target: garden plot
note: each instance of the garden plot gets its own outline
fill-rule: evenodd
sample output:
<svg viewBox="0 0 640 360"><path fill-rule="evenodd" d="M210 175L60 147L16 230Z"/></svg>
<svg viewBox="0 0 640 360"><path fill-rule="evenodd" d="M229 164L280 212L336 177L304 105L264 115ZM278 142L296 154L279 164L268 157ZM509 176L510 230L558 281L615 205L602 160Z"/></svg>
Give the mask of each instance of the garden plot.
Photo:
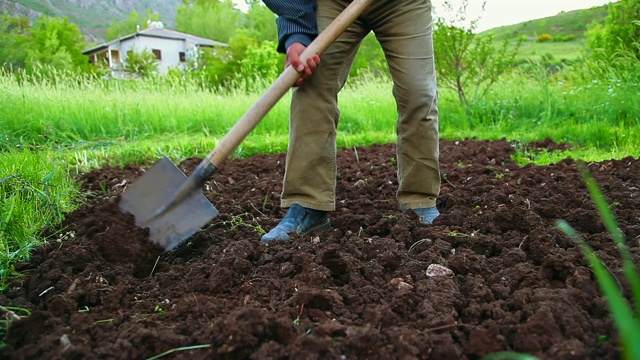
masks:
<svg viewBox="0 0 640 360"><path fill-rule="evenodd" d="M615 276L621 279L621 262L615 245L593 205L576 162L567 159L551 166L517 165L511 159L515 148L507 141L441 141L442 193L437 204L442 214L432 226L420 225L413 212L400 213L396 201L395 146L387 145L345 149L338 152L337 210L332 215L332 231L265 246L258 243L262 232L276 225L285 212L278 206L285 158L283 154L228 160L204 191L221 213L213 222L172 252L163 253L150 242L144 229L135 228L131 217L119 213L117 203L122 190L144 172L140 167L102 168L80 176L90 201L69 215L59 229L52 229L49 244L33 254L31 261L17 267L25 275L0 296L0 305L32 312L13 322L2 340L7 344L0 351L1 358L144 359L171 351L170 359L216 358L231 359L473 359L498 351L517 351L548 359L620 359L615 328L594 276L579 248L555 226L555 219L566 219L594 248ZM640 259L640 161L630 158L587 164L610 203L636 260ZM562 145L546 142L527 145L530 151L563 149ZM179 165L188 174L201 159L186 159Z"/></svg>

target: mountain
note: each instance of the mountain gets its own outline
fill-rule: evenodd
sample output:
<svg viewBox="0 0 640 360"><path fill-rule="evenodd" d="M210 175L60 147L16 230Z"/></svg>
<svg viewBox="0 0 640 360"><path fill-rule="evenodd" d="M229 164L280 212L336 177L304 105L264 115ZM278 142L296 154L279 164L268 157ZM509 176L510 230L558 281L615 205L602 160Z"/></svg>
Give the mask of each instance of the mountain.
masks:
<svg viewBox="0 0 640 360"><path fill-rule="evenodd" d="M174 27L177 8L182 4L182 0L0 0L0 9L3 13L15 16L27 17L33 21L43 14L53 17L68 17L70 22L76 23L86 36L89 43L103 41L110 22L126 19L133 10L144 16L149 8L153 13L159 14L162 21L170 28Z"/></svg>

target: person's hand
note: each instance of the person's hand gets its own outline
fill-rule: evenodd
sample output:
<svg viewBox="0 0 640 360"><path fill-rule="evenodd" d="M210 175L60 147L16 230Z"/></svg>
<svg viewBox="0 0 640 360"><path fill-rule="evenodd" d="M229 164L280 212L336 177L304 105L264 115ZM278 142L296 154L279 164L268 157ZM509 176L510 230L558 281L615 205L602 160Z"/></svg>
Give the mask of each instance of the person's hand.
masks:
<svg viewBox="0 0 640 360"><path fill-rule="evenodd" d="M301 76L293 86L297 87L301 86L305 80L309 78L316 70L320 63L320 57L317 55L310 56L307 60L306 65L299 57L306 48L306 46L300 43L296 42L291 44L287 50L285 64L285 68L291 64L301 75Z"/></svg>

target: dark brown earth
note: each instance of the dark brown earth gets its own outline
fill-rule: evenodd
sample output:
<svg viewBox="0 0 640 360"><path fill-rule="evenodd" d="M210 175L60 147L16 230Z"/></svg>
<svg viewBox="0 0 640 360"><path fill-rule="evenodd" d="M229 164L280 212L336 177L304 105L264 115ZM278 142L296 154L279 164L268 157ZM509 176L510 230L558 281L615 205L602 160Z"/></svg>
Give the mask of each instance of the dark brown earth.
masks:
<svg viewBox="0 0 640 360"><path fill-rule="evenodd" d="M598 286L579 248L554 226L557 218L567 219L597 251L627 292L617 249L600 219L584 186L578 163L569 159L550 166L517 166L510 158L515 148L507 141L469 141L441 141L443 186L438 206L442 214L432 226L420 225L412 212L400 213L396 204L395 148L392 144L339 151L338 210L332 214L333 230L316 236L294 238L292 242L266 246L258 244L261 234L275 225L285 212L278 206L284 158L283 154L229 160L207 185L206 194L222 214L177 250L162 255L148 240L145 230L132 227L132 219L116 210L122 188L144 172L137 166L102 168L80 176L90 201L66 217L59 233L51 236L48 245L34 253L30 262L17 268L26 275L0 296L0 304L30 309L33 315L14 322L4 338L1 359L144 359L177 348L167 359L475 359L497 351L516 351L536 355L543 359L620 359L615 328ZM630 158L587 164L608 199L635 256L639 259L640 223L640 161ZM430 264L440 264L453 270L454 276L428 277L425 272ZM548 141L526 145L530 151L563 149L567 146ZM179 166L189 173L200 159L188 159ZM202 344L200 349L178 350Z"/></svg>

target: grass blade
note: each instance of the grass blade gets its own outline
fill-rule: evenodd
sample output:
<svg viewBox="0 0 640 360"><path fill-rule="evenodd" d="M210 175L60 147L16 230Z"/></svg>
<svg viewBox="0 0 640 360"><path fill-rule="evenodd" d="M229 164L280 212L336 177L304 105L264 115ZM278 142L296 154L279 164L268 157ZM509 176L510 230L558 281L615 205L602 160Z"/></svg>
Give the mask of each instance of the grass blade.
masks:
<svg viewBox="0 0 640 360"><path fill-rule="evenodd" d="M565 234L578 243L586 257L595 274L600 287L605 296L609 308L623 343L623 354L625 359L640 359L640 324L637 319L634 319L634 315L626 299L622 296L619 288L615 280L593 250L577 233L569 224L562 220L558 220L557 225Z"/></svg>
<svg viewBox="0 0 640 360"><path fill-rule="evenodd" d="M636 304L640 304L640 278L634 265L632 256L626 243L622 233L614 216L608 204L591 173L583 166L582 171L587 187L594 202L609 232L612 236L617 245L623 260L623 271L626 278L630 285L634 302ZM635 319L640 319L640 307L636 307Z"/></svg>
<svg viewBox="0 0 640 360"><path fill-rule="evenodd" d="M155 360L178 351L185 351L199 349L208 348L212 345L208 344L204 344L202 345L198 345L182 347L171 349L162 353L149 358L146 360Z"/></svg>
<svg viewBox="0 0 640 360"><path fill-rule="evenodd" d="M637 270L633 263L633 258L611 209L593 176L583 164L581 170L585 183L593 201L607 229L616 244L623 262L622 267L625 277L631 286L632 298L634 302L632 307L624 296L617 281L606 266L598 257L593 250L571 226L564 220L556 220L557 227L578 244L595 274L599 285L604 295L621 339L622 351L624 359L640 359L640 313L638 307L640 303L640 282ZM635 314L633 308L637 311Z"/></svg>
<svg viewBox="0 0 640 360"><path fill-rule="evenodd" d="M527 354L512 352L498 352L482 357L481 360L539 360L539 358L535 356Z"/></svg>

